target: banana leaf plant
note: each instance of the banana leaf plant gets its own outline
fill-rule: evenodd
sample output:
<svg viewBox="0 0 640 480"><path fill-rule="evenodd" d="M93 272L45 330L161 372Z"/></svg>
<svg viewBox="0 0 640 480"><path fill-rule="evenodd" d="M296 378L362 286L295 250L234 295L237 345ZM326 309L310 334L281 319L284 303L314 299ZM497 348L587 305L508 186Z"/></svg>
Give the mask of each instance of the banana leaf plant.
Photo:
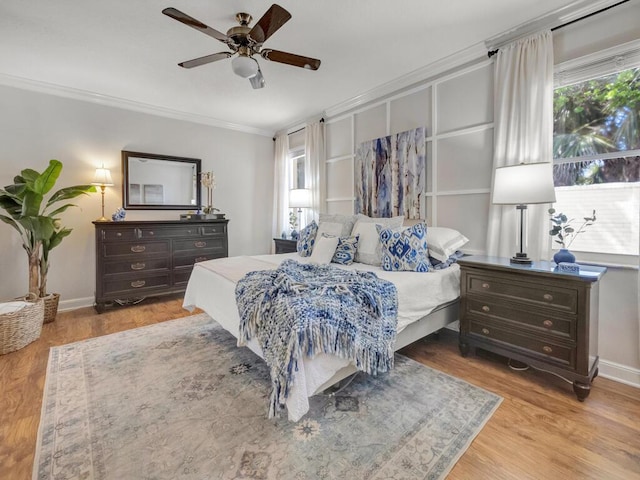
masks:
<svg viewBox="0 0 640 480"><path fill-rule="evenodd" d="M54 192L45 201L45 198L53 188L59 177L63 167L59 160L50 160L48 167L41 173L32 169L23 169L19 176L14 177L14 184L6 186L0 190L0 208L8 214L0 214L0 220L12 226L19 233L29 260L29 292L41 297L46 296L47 275L49 270L49 259L51 250L56 247L70 234L72 230L62 226L59 215L75 204L65 203L56 207L56 204L97 190L91 185L79 185L63 188Z"/></svg>

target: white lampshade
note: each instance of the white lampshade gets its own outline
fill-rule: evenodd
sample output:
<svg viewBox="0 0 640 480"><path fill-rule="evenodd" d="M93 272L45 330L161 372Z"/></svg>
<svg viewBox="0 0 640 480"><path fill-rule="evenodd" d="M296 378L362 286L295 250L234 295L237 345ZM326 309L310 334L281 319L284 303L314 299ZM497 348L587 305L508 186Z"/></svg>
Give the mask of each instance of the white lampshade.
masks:
<svg viewBox="0 0 640 480"><path fill-rule="evenodd" d="M518 205L552 203L556 200L553 180L552 163L547 163L522 164L496 168L495 173L492 196L492 204Z"/></svg>
<svg viewBox="0 0 640 480"><path fill-rule="evenodd" d="M109 169L101 168L97 168L95 172L93 181L91 185L106 186L113 186L113 181Z"/></svg>
<svg viewBox="0 0 640 480"><path fill-rule="evenodd" d="M289 191L289 207L294 208L311 208L311 190L307 189L293 189Z"/></svg>
<svg viewBox="0 0 640 480"><path fill-rule="evenodd" d="M257 62L253 59L244 55L240 55L232 59L232 68L235 74L244 78L250 78L256 75L258 71L258 66Z"/></svg>

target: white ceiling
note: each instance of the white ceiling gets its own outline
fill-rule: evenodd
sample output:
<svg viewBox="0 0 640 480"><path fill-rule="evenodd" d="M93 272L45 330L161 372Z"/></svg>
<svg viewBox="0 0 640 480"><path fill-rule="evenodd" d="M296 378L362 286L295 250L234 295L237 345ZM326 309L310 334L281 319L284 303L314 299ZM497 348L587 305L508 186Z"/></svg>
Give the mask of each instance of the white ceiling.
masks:
<svg viewBox="0 0 640 480"><path fill-rule="evenodd" d="M255 24L272 2L256 0L3 0L0 4L0 82L16 84L15 77L54 85L117 99L174 111L271 133L329 108L555 9L570 4L572 0L315 0L278 0L293 18L264 43L266 47L321 59L321 68L316 72L259 59L267 87L257 90L252 89L248 80L233 75L229 59L191 69L177 67L178 62L226 50L225 45L162 14L163 7L174 7L222 32L235 25L235 13L244 11L253 15Z"/></svg>

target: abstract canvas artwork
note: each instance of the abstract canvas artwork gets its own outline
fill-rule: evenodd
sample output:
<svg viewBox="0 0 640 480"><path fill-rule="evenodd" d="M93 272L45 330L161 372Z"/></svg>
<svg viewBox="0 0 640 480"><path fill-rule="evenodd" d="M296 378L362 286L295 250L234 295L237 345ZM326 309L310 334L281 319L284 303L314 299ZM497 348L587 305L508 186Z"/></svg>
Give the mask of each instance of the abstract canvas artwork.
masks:
<svg viewBox="0 0 640 480"><path fill-rule="evenodd" d="M422 216L425 185L425 127L419 128L364 142L357 147L355 159L355 213L360 213L373 217L391 217L401 215L409 219L418 219Z"/></svg>

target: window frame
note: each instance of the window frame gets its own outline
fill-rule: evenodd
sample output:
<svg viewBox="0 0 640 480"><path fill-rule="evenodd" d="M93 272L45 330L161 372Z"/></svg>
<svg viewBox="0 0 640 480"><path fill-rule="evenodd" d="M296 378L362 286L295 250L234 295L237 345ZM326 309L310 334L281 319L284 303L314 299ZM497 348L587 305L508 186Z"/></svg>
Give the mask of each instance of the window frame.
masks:
<svg viewBox="0 0 640 480"><path fill-rule="evenodd" d="M580 83L604 76L635 68L640 68L640 39L628 43L556 65L554 69L554 96L556 89ZM637 267L639 256L635 254L613 254L602 252L591 252L575 251L581 261L612 266L631 267ZM640 156L640 149L611 152L598 155L562 158L554 158L552 164L556 165L588 161ZM555 244L551 246L554 250L558 248ZM640 224L640 211L638 217Z"/></svg>

